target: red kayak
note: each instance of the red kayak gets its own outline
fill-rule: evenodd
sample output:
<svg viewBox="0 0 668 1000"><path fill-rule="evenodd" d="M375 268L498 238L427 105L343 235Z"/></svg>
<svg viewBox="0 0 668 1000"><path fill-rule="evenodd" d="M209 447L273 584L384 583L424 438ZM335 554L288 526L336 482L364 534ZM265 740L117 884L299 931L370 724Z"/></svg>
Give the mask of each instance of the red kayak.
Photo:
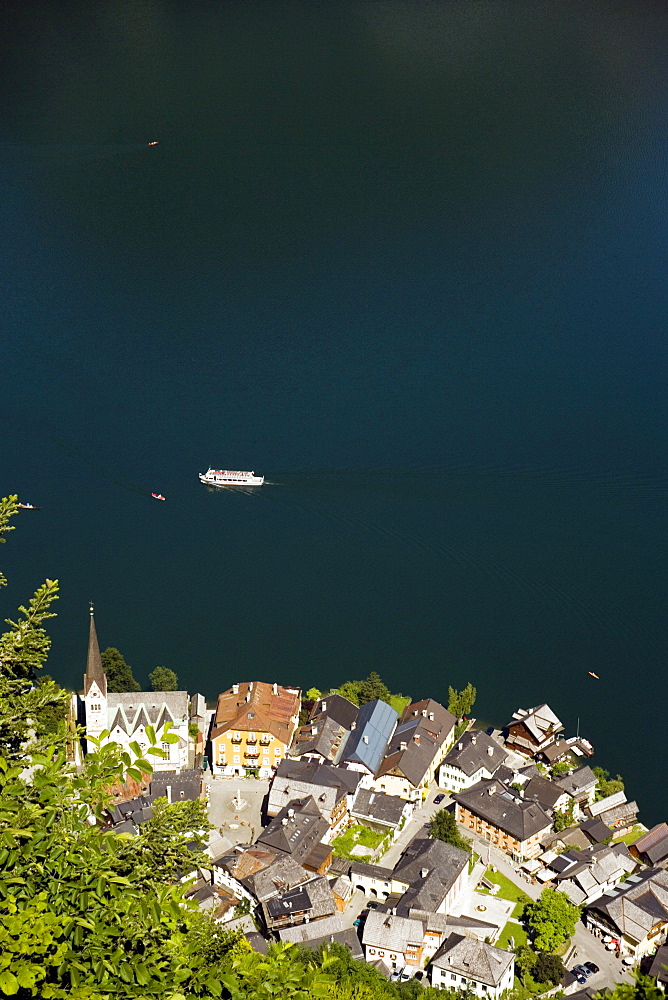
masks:
<svg viewBox="0 0 668 1000"><path fill-rule="evenodd" d="M156 499L162 501L166 500L165 499L164 495L152 493L151 496Z"/></svg>

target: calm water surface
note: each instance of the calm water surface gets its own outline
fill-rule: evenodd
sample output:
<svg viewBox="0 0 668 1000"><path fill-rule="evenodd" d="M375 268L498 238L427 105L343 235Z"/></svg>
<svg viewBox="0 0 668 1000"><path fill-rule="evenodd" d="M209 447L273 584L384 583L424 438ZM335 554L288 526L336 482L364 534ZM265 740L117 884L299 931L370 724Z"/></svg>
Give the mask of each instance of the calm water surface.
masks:
<svg viewBox="0 0 668 1000"><path fill-rule="evenodd" d="M3 618L47 575L62 581L49 670L63 683L78 686L85 661L87 601L95 599L101 643L120 647L142 681L158 663L176 669L183 684L210 697L244 676L323 687L376 668L396 691L447 699L447 685L478 684L480 717L503 725L515 708L549 701L572 735L578 726L597 748L597 762L623 774L648 824L668 817L668 797L657 764L666 752L666 153L668 11L662 1L536 2L385 0L327 3L142 1L129 6L109 0L98 4L8 3L2 10L0 129L2 331L0 493L15 492L44 508L24 515L1 556L12 586L4 592ZM256 492L208 492L196 479L209 464L263 472L271 484Z"/></svg>

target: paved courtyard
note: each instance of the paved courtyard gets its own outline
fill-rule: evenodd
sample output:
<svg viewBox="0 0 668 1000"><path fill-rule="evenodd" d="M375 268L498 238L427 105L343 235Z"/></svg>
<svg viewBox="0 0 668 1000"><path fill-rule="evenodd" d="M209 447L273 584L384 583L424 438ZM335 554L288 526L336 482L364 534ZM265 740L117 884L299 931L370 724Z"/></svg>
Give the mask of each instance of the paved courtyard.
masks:
<svg viewBox="0 0 668 1000"><path fill-rule="evenodd" d="M269 780L244 778L228 778L212 777L209 773L204 780L209 792L209 820L213 824L212 839L215 839L216 833L221 834L232 844L254 842L262 828L262 813L263 805L269 789Z"/></svg>

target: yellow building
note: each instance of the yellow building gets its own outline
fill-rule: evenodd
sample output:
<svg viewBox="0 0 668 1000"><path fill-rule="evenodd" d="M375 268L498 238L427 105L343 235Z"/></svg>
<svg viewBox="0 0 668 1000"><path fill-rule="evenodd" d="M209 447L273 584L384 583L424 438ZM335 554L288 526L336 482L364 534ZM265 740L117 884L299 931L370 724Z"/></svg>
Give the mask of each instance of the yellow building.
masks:
<svg viewBox="0 0 668 1000"><path fill-rule="evenodd" d="M262 777L270 777L287 752L298 724L301 701L300 689L282 687L263 682L245 682L234 685L227 691L219 695L214 723L211 733L213 773L225 776L244 775L254 773Z"/></svg>

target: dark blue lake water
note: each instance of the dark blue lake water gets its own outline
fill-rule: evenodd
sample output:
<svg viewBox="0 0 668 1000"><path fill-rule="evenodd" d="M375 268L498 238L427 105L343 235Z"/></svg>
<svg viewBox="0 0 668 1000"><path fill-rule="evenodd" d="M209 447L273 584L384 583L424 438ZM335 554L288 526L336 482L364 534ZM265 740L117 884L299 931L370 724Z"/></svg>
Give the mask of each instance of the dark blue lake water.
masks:
<svg viewBox="0 0 668 1000"><path fill-rule="evenodd" d="M246 677L324 687L377 669L395 691L447 700L447 686L478 685L477 715L501 726L515 709L548 701L573 735L578 727L597 747L596 762L623 774L647 824L668 818L668 796L658 763L666 753L666 416L668 10L662 1L536 2L384 0L328 3L146 1L135 4L10 3L3 8L0 105L2 339L0 488L43 507L24 516L0 555L11 585L3 594L4 618L48 575L62 582L49 670L63 683L78 686L85 662L88 599L95 599L101 644L119 646L141 680L159 663L177 671L182 684L209 696ZM196 478L209 464L264 473L270 483L255 493L207 491Z"/></svg>

